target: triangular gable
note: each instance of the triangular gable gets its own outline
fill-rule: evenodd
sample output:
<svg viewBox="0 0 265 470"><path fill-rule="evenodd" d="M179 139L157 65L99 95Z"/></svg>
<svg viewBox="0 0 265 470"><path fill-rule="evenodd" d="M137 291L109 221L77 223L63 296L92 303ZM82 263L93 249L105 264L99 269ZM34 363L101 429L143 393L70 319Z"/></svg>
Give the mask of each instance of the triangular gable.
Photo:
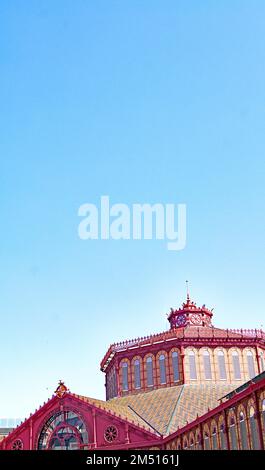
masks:
<svg viewBox="0 0 265 470"><path fill-rule="evenodd" d="M49 423L53 421L53 417L63 412L65 413L72 412L81 417L85 424L88 435L88 445L84 447L89 449L129 448L137 446L141 447L150 445L159 441L161 437L153 430L149 430L144 426L105 408L99 403L93 403L93 399L85 401L84 399L67 391L61 396L55 395L38 410L16 428L6 437L0 443L0 449L17 449L32 450L38 448L39 438L43 429L46 424L49 433Z"/></svg>

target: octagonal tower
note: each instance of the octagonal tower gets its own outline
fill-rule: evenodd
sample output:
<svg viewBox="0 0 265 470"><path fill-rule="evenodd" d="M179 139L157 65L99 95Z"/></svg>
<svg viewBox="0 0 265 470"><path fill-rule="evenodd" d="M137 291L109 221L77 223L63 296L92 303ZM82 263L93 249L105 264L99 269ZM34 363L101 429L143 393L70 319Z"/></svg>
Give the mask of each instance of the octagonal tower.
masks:
<svg viewBox="0 0 265 470"><path fill-rule="evenodd" d="M110 346L101 363L101 370L106 374L106 399L151 391L160 388L164 388L186 384L207 384L214 387L218 384L232 384L239 385L265 370L265 333L261 330L233 330L216 328L212 324L213 311L208 309L205 305L199 307L192 301L187 292L187 298L179 309L171 309L168 315L170 327L168 331L114 344Z"/></svg>

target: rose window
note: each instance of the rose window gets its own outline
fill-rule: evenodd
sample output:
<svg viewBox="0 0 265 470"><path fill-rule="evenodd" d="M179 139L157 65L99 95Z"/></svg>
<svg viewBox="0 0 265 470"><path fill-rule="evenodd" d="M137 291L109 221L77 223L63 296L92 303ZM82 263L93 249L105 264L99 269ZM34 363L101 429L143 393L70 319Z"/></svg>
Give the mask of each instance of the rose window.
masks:
<svg viewBox="0 0 265 470"><path fill-rule="evenodd" d="M15 440L12 444L12 450L22 450L23 448L23 442L19 439Z"/></svg>
<svg viewBox="0 0 265 470"><path fill-rule="evenodd" d="M118 431L116 427L114 426L109 426L105 429L104 436L105 440L110 443L117 439L118 434Z"/></svg>

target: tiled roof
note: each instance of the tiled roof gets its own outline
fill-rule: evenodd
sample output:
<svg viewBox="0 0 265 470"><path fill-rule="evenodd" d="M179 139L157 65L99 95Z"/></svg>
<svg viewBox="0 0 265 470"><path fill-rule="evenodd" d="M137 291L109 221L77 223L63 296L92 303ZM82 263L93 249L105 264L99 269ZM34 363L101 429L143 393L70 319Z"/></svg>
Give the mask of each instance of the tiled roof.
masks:
<svg viewBox="0 0 265 470"><path fill-rule="evenodd" d="M167 430L167 434L169 434L184 426L189 422L195 420L198 414L200 416L206 413L208 409L212 409L219 405L218 399L227 393L234 389L237 385L231 384L214 384L210 385L204 384L199 385L184 385L182 393L176 408L172 416L171 423Z"/></svg>
<svg viewBox="0 0 265 470"><path fill-rule="evenodd" d="M123 419L127 420L133 424L143 427L147 430L151 432L155 432L157 431L136 413L125 403L124 405L117 400L104 401L80 395L72 394L74 396L84 401L97 407L113 414Z"/></svg>
<svg viewBox="0 0 265 470"><path fill-rule="evenodd" d="M185 426L189 422L206 413L210 407L211 409L219 405L218 399L222 397L238 386L234 384L203 384L199 385L183 385L159 389L144 393L103 401L85 397L79 395L75 395L82 400L104 409L147 429L165 436L174 432L180 427Z"/></svg>
<svg viewBox="0 0 265 470"><path fill-rule="evenodd" d="M115 404L129 407L151 426L161 434L165 434L169 422L176 403L177 403L182 388L180 385L175 387L171 387L159 389L144 393L110 400L110 403L115 403Z"/></svg>

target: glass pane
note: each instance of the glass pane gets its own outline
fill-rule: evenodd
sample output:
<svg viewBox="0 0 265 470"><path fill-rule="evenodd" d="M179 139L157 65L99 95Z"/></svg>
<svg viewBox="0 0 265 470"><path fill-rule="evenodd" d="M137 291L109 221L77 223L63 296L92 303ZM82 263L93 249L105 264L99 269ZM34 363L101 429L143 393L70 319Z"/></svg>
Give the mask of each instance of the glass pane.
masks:
<svg viewBox="0 0 265 470"><path fill-rule="evenodd" d="M165 360L165 356L163 355L161 355L159 359L160 378L160 384L165 384L166 382L166 375Z"/></svg>
<svg viewBox="0 0 265 470"><path fill-rule="evenodd" d="M253 355L251 353L247 355L248 370L249 374L249 378L252 378L256 376L255 371Z"/></svg>
<svg viewBox="0 0 265 470"><path fill-rule="evenodd" d="M226 436L225 435L223 430L221 428L220 433L221 449L224 450L228 449L227 448Z"/></svg>
<svg viewBox="0 0 265 470"><path fill-rule="evenodd" d="M233 361L234 375L234 379L239 380L237 379L241 379L241 374L240 367L239 358L237 354L233 354Z"/></svg>
<svg viewBox="0 0 265 470"><path fill-rule="evenodd" d="M211 366L210 357L209 353L204 353L203 356L204 365L204 369L205 379L208 380L212 379Z"/></svg>
<svg viewBox="0 0 265 470"><path fill-rule="evenodd" d="M147 386L153 386L153 363L152 358L148 358L146 362L147 374Z"/></svg>
<svg viewBox="0 0 265 470"><path fill-rule="evenodd" d="M233 450L237 450L238 448L236 433L235 425L234 425L230 427L230 432L231 448Z"/></svg>
<svg viewBox="0 0 265 470"><path fill-rule="evenodd" d="M196 368L195 358L194 354L190 354L189 357L190 374L190 378L191 380L195 380L197 379L197 375Z"/></svg>
<svg viewBox="0 0 265 470"><path fill-rule="evenodd" d="M128 365L127 363L123 363L122 366L122 385L123 391L127 391L128 389Z"/></svg>
<svg viewBox="0 0 265 470"><path fill-rule="evenodd" d="M218 354L218 358L219 372L219 376L221 380L225 380L227 379L225 363L225 359L223 354Z"/></svg>
<svg viewBox="0 0 265 470"><path fill-rule="evenodd" d="M177 352L173 352L172 355L173 374L173 378L174 382L180 381L179 380L179 363L178 354Z"/></svg>
<svg viewBox="0 0 265 470"><path fill-rule="evenodd" d="M134 363L134 383L135 389L141 388L141 384L140 369L140 362L139 360L135 360Z"/></svg>
<svg viewBox="0 0 265 470"><path fill-rule="evenodd" d="M213 449L218 449L217 438L217 434L215 433L212 435Z"/></svg>
<svg viewBox="0 0 265 470"><path fill-rule="evenodd" d="M240 422L240 431L241 435L242 449L245 450L249 449L247 437L247 433L246 424L245 420L241 421Z"/></svg>
<svg viewBox="0 0 265 470"><path fill-rule="evenodd" d="M254 416L253 416L251 417L250 418L251 438L252 442L252 448L256 450L259 450L260 448L259 435L258 437L257 425L256 420Z"/></svg>
<svg viewBox="0 0 265 470"><path fill-rule="evenodd" d="M204 444L205 450L210 450L210 441L209 437L205 437Z"/></svg>
<svg viewBox="0 0 265 470"><path fill-rule="evenodd" d="M262 353L260 357L261 361L261 372L265 371L265 365L264 356Z"/></svg>

